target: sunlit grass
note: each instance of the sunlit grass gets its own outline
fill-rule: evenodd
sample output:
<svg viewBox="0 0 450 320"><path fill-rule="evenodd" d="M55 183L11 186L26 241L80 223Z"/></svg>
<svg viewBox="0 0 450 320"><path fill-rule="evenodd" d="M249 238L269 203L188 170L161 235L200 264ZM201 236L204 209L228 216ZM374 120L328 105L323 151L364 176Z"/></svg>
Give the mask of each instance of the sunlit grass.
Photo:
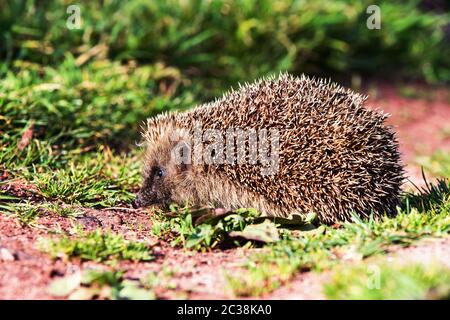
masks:
<svg viewBox="0 0 450 320"><path fill-rule="evenodd" d="M81 231L73 237L63 236L56 239L41 239L41 249L48 253L54 258L71 258L78 257L83 260L91 260L100 262L109 261L125 260L140 261L149 261L153 258L149 249L144 243L136 242L125 240L123 236L118 234L114 234L110 232L104 232L98 230L93 232L87 233Z"/></svg>

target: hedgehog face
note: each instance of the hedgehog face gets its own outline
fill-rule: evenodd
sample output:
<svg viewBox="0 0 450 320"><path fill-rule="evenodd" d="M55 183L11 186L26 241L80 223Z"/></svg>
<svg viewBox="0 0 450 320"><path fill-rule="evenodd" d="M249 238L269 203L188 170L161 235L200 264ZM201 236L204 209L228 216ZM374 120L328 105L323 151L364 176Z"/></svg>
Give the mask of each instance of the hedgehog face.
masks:
<svg viewBox="0 0 450 320"><path fill-rule="evenodd" d="M146 207L152 205L158 205L166 207L172 202L172 193L174 176L176 176L175 168L171 164L160 161L149 161L146 165L144 170L142 187L136 197L135 204L134 202L135 207Z"/></svg>
<svg viewBox="0 0 450 320"><path fill-rule="evenodd" d="M173 157L173 151L180 141L174 141L164 135L150 142L148 146L144 163L143 180L143 184L137 195L134 203L134 207L146 207L151 205L155 205L166 208L172 203L179 203L191 198L189 193L193 191L192 170L192 166L187 164L181 163Z"/></svg>
<svg viewBox="0 0 450 320"><path fill-rule="evenodd" d="M149 165L148 169L144 169L143 182L142 186L136 197L132 207L136 208L154 206L167 209L171 203L182 204L198 205L198 196L199 190L203 187L198 185L199 179L194 177L199 174L197 169L190 165L178 164L171 162L163 164Z"/></svg>
<svg viewBox="0 0 450 320"><path fill-rule="evenodd" d="M167 177L167 169L164 167L155 165L147 169L145 175L144 173L143 185L137 196L133 206L138 207L146 207L150 205L157 204L165 204L170 201L170 190L167 186L166 175Z"/></svg>

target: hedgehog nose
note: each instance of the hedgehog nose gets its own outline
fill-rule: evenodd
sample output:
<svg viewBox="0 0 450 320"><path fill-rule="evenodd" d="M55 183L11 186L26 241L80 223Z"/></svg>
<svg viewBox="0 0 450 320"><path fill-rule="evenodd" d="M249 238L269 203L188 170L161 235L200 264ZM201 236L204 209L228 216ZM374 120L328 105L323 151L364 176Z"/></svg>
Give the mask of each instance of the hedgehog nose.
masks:
<svg viewBox="0 0 450 320"><path fill-rule="evenodd" d="M132 203L132 207L136 209L139 208L141 208L143 205L140 194L137 194L136 198Z"/></svg>
<svg viewBox="0 0 450 320"><path fill-rule="evenodd" d="M135 209L137 209L141 207L139 202L136 198L136 200L132 202L132 207Z"/></svg>

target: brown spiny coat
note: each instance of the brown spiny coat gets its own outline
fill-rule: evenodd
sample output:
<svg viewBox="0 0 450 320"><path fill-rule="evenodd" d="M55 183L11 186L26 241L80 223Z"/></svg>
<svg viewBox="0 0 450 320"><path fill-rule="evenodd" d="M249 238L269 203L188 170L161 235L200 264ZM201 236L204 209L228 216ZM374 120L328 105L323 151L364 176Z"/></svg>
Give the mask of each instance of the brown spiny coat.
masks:
<svg viewBox="0 0 450 320"><path fill-rule="evenodd" d="M349 219L352 211L364 217L386 213L395 213L403 180L403 172L394 131L384 123L387 116L381 112L365 108L365 97L327 81L282 74L275 78L263 79L226 94L216 101L196 107L186 112L164 114L148 120L143 136L147 148L144 166L144 183L137 199L138 205L144 206L157 203L167 205L172 202L197 206L209 205L230 209L254 207L266 215L287 217L315 212L322 223L333 223ZM279 167L276 174L263 176L259 164L180 164L173 159L173 150L180 142L193 140L194 122L200 122L203 129L252 128L257 130L274 128L280 131L279 146Z"/></svg>

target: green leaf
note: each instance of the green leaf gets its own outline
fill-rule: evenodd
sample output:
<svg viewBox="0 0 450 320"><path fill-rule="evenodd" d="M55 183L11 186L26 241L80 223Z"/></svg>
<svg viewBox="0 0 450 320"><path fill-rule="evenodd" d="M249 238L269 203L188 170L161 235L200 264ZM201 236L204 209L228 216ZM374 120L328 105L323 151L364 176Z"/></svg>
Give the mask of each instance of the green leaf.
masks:
<svg viewBox="0 0 450 320"><path fill-rule="evenodd" d="M121 299L134 300L154 300L156 297L153 291L151 290L140 287L138 282L134 281L125 281L121 284L125 287L119 291L119 298Z"/></svg>
<svg viewBox="0 0 450 320"><path fill-rule="evenodd" d="M69 276L55 280L51 283L48 290L50 294L56 297L61 297L69 295L70 293L80 286L82 275L81 277L81 272L77 272Z"/></svg>
<svg viewBox="0 0 450 320"><path fill-rule="evenodd" d="M71 300L90 300L97 296L99 296L101 292L101 288L95 287L81 287L83 288L79 288L69 295L68 299Z"/></svg>
<svg viewBox="0 0 450 320"><path fill-rule="evenodd" d="M240 237L248 240L261 242L268 243L279 241L279 233L277 228L275 224L269 220L266 220L262 223L253 225L249 225L245 227L243 231L239 232L240 231L229 232L230 237Z"/></svg>

